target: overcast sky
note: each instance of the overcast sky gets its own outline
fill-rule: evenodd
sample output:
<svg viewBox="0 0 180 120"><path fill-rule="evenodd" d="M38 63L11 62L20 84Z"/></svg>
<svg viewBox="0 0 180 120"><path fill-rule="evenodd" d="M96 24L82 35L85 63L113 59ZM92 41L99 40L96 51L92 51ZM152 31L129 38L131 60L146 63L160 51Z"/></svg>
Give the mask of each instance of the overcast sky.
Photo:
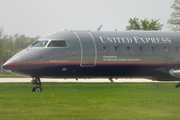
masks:
<svg viewBox="0 0 180 120"><path fill-rule="evenodd" d="M24 34L27 36L33 37L37 36L42 36L46 34L65 29L85 29L96 30L102 23L103 25L102 30L107 30L112 31L116 29L120 31L125 30L127 25L129 25L128 20L132 18L136 17L140 19L148 18L149 20L154 19L160 19L160 23L164 24L163 31L170 31L167 27L167 22L170 17L170 14L174 11L171 7L175 0L0 0L0 26L4 28L4 33L9 35L13 35L16 33L20 34Z"/></svg>

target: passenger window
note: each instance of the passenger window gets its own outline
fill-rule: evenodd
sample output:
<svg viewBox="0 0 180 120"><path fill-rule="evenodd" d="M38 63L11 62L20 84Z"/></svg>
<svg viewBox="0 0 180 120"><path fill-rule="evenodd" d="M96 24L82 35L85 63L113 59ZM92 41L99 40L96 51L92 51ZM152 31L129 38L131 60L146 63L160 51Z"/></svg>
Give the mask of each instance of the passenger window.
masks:
<svg viewBox="0 0 180 120"><path fill-rule="evenodd" d="M168 52L168 46L164 46L164 51L167 52Z"/></svg>
<svg viewBox="0 0 180 120"><path fill-rule="evenodd" d="M139 51L141 52L145 51L144 50L143 46L139 46Z"/></svg>
<svg viewBox="0 0 180 120"><path fill-rule="evenodd" d="M60 41L54 40L56 41L51 41L48 46L49 47L67 47L67 45L65 41Z"/></svg>
<svg viewBox="0 0 180 120"><path fill-rule="evenodd" d="M179 52L179 46L176 46L175 48L176 52Z"/></svg>
<svg viewBox="0 0 180 120"><path fill-rule="evenodd" d="M152 46L152 52L156 52L156 47L154 46Z"/></svg>
<svg viewBox="0 0 180 120"><path fill-rule="evenodd" d="M131 52L131 47L129 46L127 46L127 51L130 52Z"/></svg>
<svg viewBox="0 0 180 120"><path fill-rule="evenodd" d="M103 51L106 52L107 52L107 46L103 46Z"/></svg>
<svg viewBox="0 0 180 120"><path fill-rule="evenodd" d="M115 51L118 52L119 52L119 46L115 46Z"/></svg>

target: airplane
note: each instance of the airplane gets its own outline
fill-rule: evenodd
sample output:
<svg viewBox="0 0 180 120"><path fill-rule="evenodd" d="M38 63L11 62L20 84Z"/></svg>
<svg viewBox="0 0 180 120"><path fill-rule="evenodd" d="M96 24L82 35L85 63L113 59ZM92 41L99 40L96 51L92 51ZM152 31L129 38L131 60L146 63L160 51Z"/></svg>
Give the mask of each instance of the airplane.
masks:
<svg viewBox="0 0 180 120"><path fill-rule="evenodd" d="M70 78L74 78L78 81L78 78L108 78L114 84L113 78L145 78L153 80L162 81L180 81L180 32L176 31L101 31L102 24L98 29L93 31L89 30L70 30L66 29L62 31L58 31L41 37L41 38L31 45L18 53L11 58L3 64L3 68L12 72L23 75L32 77L31 83L35 85L32 90L34 92L42 92L42 84L40 78L62 78L66 79ZM176 85L177 89L180 85L180 83Z"/></svg>

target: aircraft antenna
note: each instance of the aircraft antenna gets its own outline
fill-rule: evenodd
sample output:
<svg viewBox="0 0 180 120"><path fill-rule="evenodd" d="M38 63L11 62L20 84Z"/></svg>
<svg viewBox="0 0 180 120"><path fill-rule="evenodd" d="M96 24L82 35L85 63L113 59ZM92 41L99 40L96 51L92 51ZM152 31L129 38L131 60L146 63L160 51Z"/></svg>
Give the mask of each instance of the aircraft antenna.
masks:
<svg viewBox="0 0 180 120"><path fill-rule="evenodd" d="M97 30L98 31L100 31L103 25L100 25Z"/></svg>

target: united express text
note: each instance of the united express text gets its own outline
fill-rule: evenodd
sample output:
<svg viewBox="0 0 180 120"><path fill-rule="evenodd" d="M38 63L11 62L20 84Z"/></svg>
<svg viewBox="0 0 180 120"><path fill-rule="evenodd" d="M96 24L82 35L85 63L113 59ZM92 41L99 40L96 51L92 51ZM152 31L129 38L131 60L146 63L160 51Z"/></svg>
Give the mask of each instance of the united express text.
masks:
<svg viewBox="0 0 180 120"><path fill-rule="evenodd" d="M171 43L171 39L167 37L111 37L103 36L99 36L100 39L102 43L160 43L169 44Z"/></svg>

